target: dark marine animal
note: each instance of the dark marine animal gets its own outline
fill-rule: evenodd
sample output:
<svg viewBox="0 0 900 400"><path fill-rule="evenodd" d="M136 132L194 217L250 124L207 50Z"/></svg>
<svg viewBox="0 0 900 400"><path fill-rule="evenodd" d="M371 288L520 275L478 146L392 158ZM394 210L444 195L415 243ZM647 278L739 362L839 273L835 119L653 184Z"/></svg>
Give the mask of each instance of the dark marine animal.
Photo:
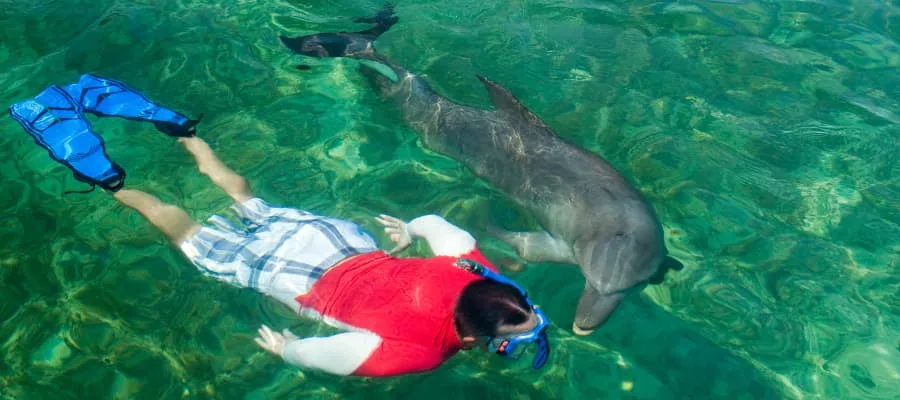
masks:
<svg viewBox="0 0 900 400"><path fill-rule="evenodd" d="M352 22L375 24L371 28L356 32L327 32L290 38L283 35L279 37L283 44L297 54L320 58L343 57L370 58L374 57L374 41L400 20L394 13L394 8L392 4L386 4L383 9L373 16L356 18ZM299 65L297 69L310 69L305 65Z"/></svg>
<svg viewBox="0 0 900 400"><path fill-rule="evenodd" d="M424 79L375 53L372 41L381 33L366 33L310 35L303 54L318 57L351 57L364 59L361 70L383 97L394 101L399 107L405 120L420 136L427 147L463 163L476 175L504 193L529 212L541 223L543 230L532 232L509 232L494 228L495 235L515 248L523 259L534 262L547 261L579 265L586 282L577 306L573 330L576 334L587 335L607 321L628 293L637 292L647 284L660 283L668 270L680 270L684 265L667 255L662 228L654 211L633 186L605 159L563 138L526 107L507 89L483 76L478 77L485 86L494 106L492 110L462 105L436 93Z"/></svg>

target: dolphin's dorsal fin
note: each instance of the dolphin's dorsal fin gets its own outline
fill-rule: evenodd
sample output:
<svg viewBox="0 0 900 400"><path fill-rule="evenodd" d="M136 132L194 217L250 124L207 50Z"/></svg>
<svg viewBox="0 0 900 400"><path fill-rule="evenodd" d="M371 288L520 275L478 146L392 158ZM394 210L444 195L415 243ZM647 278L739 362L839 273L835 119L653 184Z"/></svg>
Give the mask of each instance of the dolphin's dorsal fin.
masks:
<svg viewBox="0 0 900 400"><path fill-rule="evenodd" d="M665 256L662 266L668 270L676 271L680 271L685 267L680 261L669 256Z"/></svg>
<svg viewBox="0 0 900 400"><path fill-rule="evenodd" d="M512 115L524 118L527 122L545 127L546 126L542 120L524 106L519 100L515 98L509 90L497 83L481 75L477 75L478 79L483 83L486 88L494 106L497 111L508 113Z"/></svg>

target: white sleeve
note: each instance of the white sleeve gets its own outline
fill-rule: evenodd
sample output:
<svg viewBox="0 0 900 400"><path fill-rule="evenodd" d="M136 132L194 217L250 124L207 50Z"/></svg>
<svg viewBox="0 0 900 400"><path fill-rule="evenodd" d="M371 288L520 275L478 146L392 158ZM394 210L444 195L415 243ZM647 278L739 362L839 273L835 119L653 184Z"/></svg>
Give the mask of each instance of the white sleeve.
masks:
<svg viewBox="0 0 900 400"><path fill-rule="evenodd" d="M435 255L458 256L468 253L475 248L476 240L472 235L450 223L443 218L437 215L426 215L414 219L407 224L407 231L411 238L424 238L428 243L432 251Z"/></svg>
<svg viewBox="0 0 900 400"><path fill-rule="evenodd" d="M282 358L287 362L300 368L318 370L337 375L348 376L360 367L377 348L381 343L381 338L371 333L347 332L325 337L315 337L300 339L286 343L281 353Z"/></svg>

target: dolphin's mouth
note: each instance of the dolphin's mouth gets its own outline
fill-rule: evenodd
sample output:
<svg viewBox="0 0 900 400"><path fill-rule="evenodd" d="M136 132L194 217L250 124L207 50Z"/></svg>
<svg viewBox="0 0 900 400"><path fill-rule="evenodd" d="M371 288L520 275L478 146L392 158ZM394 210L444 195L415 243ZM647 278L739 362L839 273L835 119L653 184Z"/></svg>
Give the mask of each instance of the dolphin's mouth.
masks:
<svg viewBox="0 0 900 400"><path fill-rule="evenodd" d="M399 76L395 73L393 69L386 65L382 63L373 60L363 59L358 60L363 64L373 69L379 73L383 75L389 79L393 82L399 82Z"/></svg>
<svg viewBox="0 0 900 400"><path fill-rule="evenodd" d="M597 328L587 330L579 328L577 325L577 323L573 323L572 329L575 334L575 335L582 336L586 336L592 334L596 329Z"/></svg>

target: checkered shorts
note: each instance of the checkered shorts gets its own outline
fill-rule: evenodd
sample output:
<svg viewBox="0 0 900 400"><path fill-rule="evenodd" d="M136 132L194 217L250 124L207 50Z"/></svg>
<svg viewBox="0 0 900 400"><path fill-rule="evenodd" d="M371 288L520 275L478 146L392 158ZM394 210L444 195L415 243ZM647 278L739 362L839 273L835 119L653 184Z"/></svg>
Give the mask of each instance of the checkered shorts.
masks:
<svg viewBox="0 0 900 400"><path fill-rule="evenodd" d="M272 207L257 197L231 207L240 218L242 226L237 226L221 216L215 215L208 220L214 226L204 226L195 234L180 244L181 250L204 274L240 287L248 287L269 295L294 308L298 308L294 298L307 292L322 274L344 258L354 255L375 251L379 248L373 237L356 224L351 222L317 215L296 209Z"/></svg>

